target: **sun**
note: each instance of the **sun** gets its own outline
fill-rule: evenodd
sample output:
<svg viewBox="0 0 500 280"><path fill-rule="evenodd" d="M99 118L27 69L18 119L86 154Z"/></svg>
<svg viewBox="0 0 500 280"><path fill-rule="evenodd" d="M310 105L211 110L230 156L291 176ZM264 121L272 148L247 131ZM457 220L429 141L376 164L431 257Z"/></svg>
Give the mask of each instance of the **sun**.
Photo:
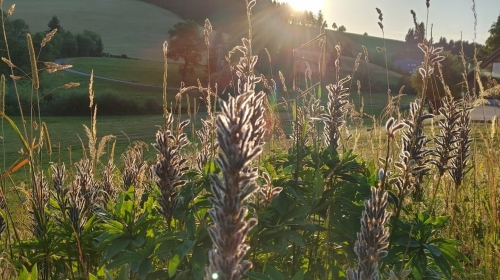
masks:
<svg viewBox="0 0 500 280"><path fill-rule="evenodd" d="M324 0L287 0L287 2L291 5L293 9L303 11L307 10L316 13L323 8L323 4Z"/></svg>

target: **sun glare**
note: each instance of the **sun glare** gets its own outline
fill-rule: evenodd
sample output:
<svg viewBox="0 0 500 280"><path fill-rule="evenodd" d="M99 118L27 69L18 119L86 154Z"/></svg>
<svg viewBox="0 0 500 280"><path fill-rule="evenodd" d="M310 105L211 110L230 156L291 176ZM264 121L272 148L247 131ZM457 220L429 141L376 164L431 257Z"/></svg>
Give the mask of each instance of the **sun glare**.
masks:
<svg viewBox="0 0 500 280"><path fill-rule="evenodd" d="M305 10L310 11L316 13L323 8L323 1L325 0L287 0L288 3L296 10L304 11Z"/></svg>

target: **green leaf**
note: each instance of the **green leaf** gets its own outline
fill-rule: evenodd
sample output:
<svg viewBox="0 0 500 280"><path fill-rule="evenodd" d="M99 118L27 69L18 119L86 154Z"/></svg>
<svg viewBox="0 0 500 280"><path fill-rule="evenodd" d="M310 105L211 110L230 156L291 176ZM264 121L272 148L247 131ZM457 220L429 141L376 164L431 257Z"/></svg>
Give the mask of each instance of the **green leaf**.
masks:
<svg viewBox="0 0 500 280"><path fill-rule="evenodd" d="M437 228L438 228L444 225L450 218L450 216L443 216L436 218L432 224Z"/></svg>
<svg viewBox="0 0 500 280"><path fill-rule="evenodd" d="M273 279L266 275L261 273L252 271L248 271L246 274L249 278L257 280L273 280Z"/></svg>
<svg viewBox="0 0 500 280"><path fill-rule="evenodd" d="M193 275L195 280L202 279L204 279L203 278L205 274L205 268L207 264L208 260L207 253L206 253L204 248L200 247L196 247L193 251L193 252L191 260L191 266L193 271Z"/></svg>
<svg viewBox="0 0 500 280"><path fill-rule="evenodd" d="M427 258L424 251L422 250L421 250L413 257L412 262L413 269L412 270L414 275L416 279L423 279L423 276L424 278L427 267Z"/></svg>
<svg viewBox="0 0 500 280"><path fill-rule="evenodd" d="M127 264L120 266L120 270L117 278L115 279L120 280L128 280L129 278L129 274L130 268L128 264Z"/></svg>
<svg viewBox="0 0 500 280"><path fill-rule="evenodd" d="M190 237L194 239L196 232L196 226L194 216L192 213L188 213L190 214L187 214L185 222L187 231Z"/></svg>
<svg viewBox="0 0 500 280"><path fill-rule="evenodd" d="M447 279L451 279L451 268L447 260L443 254L439 255L441 256L433 256L433 258L436 264L440 269Z"/></svg>
<svg viewBox="0 0 500 280"><path fill-rule="evenodd" d="M283 232L283 236L293 243L295 243L301 247L305 247L305 245L304 241L302 237L297 231L291 230L287 230Z"/></svg>
<svg viewBox="0 0 500 280"><path fill-rule="evenodd" d="M118 258L117 258L110 263L106 266L106 269L110 270L123 265L123 264L127 264L127 265L135 261L139 261L143 259L143 256L135 252L125 251L123 256Z"/></svg>
<svg viewBox="0 0 500 280"><path fill-rule="evenodd" d="M279 270L272 266L266 266L266 270L265 272L272 278L270 279L277 280L285 280L285 278L281 273Z"/></svg>
<svg viewBox="0 0 500 280"><path fill-rule="evenodd" d="M169 277L172 277L176 272L177 268L180 263L180 259L179 255L175 254L170 260L168 266L168 273Z"/></svg>
<svg viewBox="0 0 500 280"><path fill-rule="evenodd" d="M460 264L459 260L461 260L465 262L470 263L470 260L462 253L453 248L448 248L440 247L442 254L451 265L461 273L465 271L464 270L463 266Z"/></svg>
<svg viewBox="0 0 500 280"><path fill-rule="evenodd" d="M310 210L310 207L306 206L298 206L300 207L295 207L293 208L284 215L280 220L283 221L293 220L294 218L306 215Z"/></svg>
<svg viewBox="0 0 500 280"><path fill-rule="evenodd" d="M137 247L142 247L146 240L144 236L144 234L143 236L142 234L137 236L132 240L132 244Z"/></svg>
<svg viewBox="0 0 500 280"><path fill-rule="evenodd" d="M407 236L403 236L398 240L398 244L405 247L408 246L413 248L417 248L421 246L420 242L416 240L411 237Z"/></svg>
<svg viewBox="0 0 500 280"><path fill-rule="evenodd" d="M192 249L195 244L195 242L190 240L185 240L182 245L182 257L186 256Z"/></svg>
<svg viewBox="0 0 500 280"><path fill-rule="evenodd" d="M128 246L131 241L132 240L128 237L121 237L114 240L109 244L104 258L108 260L114 257L118 253L123 251Z"/></svg>
<svg viewBox="0 0 500 280"><path fill-rule="evenodd" d="M140 265L138 270L138 274L141 279L145 279L146 277L152 269L152 262L150 258L143 260Z"/></svg>
<svg viewBox="0 0 500 280"><path fill-rule="evenodd" d="M6 119L17 135L21 141L26 151L26 152L31 151L31 150L28 144L22 135L22 134L15 123L14 122L14 121L4 114L2 113L0 113L0 117L2 117Z"/></svg>
<svg viewBox="0 0 500 280"><path fill-rule="evenodd" d="M291 280L302 280L304 279L304 275L305 273L304 269L299 270L296 274L295 274Z"/></svg>
<svg viewBox="0 0 500 280"><path fill-rule="evenodd" d="M31 280L31 276L26 267L23 264L21 271L19 272L18 279L21 280Z"/></svg>
<svg viewBox="0 0 500 280"><path fill-rule="evenodd" d="M313 194L314 198L320 197L323 192L325 188L324 180L323 179L323 175L321 171L321 170L318 169L315 173L314 184Z"/></svg>
<svg viewBox="0 0 500 280"><path fill-rule="evenodd" d="M433 245L429 244L424 244L423 246L434 256L440 256L441 254L441 250L437 247Z"/></svg>

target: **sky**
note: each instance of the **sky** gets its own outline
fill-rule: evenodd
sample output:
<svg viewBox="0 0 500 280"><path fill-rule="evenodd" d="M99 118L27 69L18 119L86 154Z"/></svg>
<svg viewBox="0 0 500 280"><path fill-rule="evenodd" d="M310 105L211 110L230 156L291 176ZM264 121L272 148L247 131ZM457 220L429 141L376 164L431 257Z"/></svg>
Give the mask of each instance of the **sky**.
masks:
<svg viewBox="0 0 500 280"><path fill-rule="evenodd" d="M333 22L339 26L344 25L348 32L362 34L366 32L372 36L382 37L382 32L378 25L378 15L375 8L381 9L384 18L383 23L386 38L403 40L409 28L414 27L413 20L410 10L416 11L418 22L426 22L427 11L425 0L345 0L341 1L335 0L283 0L283 2L298 2L297 6L315 8L320 7L330 29ZM474 41L483 44L489 35L488 31L500 14L500 0L476 0L477 24L477 32L474 36L474 15L472 11L473 0L431 0L429 11L429 27L432 23L433 39L438 40L441 36L448 39L459 40L462 34L463 39L470 42Z"/></svg>

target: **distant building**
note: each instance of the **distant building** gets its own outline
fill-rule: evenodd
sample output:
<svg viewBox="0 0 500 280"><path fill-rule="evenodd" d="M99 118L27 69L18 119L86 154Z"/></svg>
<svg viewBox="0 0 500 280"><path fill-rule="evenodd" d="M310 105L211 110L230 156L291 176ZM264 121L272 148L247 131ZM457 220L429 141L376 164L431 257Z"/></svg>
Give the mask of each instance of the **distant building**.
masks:
<svg viewBox="0 0 500 280"><path fill-rule="evenodd" d="M394 67L399 68L404 71L409 73L413 72L414 69L421 66L422 62L423 61L415 60L396 60L394 63Z"/></svg>
<svg viewBox="0 0 500 280"><path fill-rule="evenodd" d="M481 72L483 74L489 74L491 77L496 79L500 79L500 48L496 50L480 64Z"/></svg>
<svg viewBox="0 0 500 280"><path fill-rule="evenodd" d="M484 59L479 65L478 75L481 82L484 86L487 84L490 77L500 81L500 48L496 49L491 55ZM479 89L477 85L476 86L477 81L474 70L474 66L469 64L470 66L468 72L467 78L468 84L470 89L469 90L477 93Z"/></svg>

